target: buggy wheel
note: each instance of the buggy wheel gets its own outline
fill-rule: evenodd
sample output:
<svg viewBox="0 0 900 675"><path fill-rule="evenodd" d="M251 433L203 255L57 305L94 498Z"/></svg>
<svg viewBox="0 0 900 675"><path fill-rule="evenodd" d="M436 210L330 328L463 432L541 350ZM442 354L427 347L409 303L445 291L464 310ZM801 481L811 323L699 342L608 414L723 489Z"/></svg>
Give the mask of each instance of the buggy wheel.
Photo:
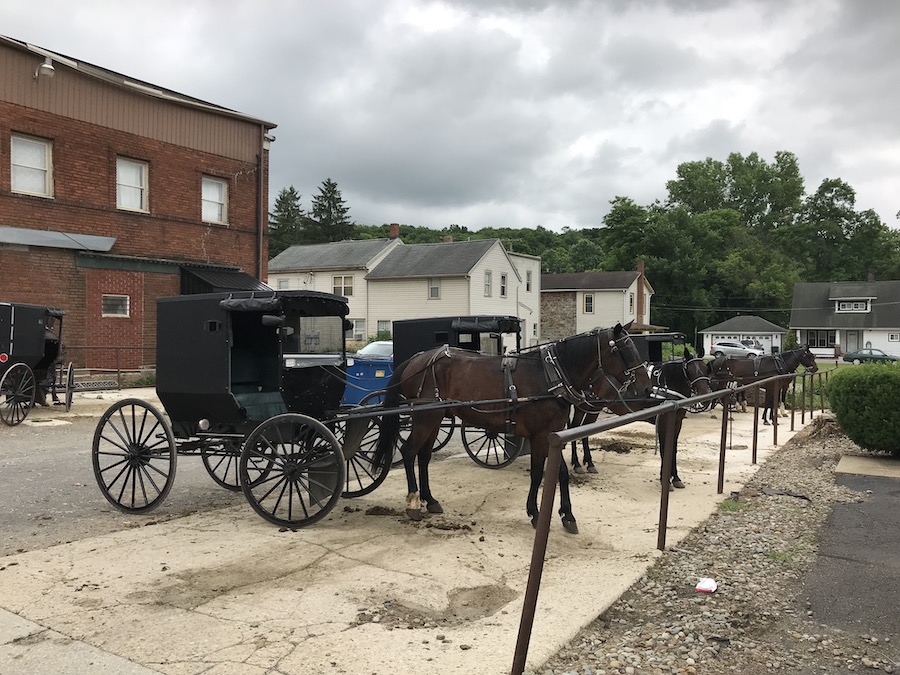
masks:
<svg viewBox="0 0 900 675"><path fill-rule="evenodd" d="M695 403L688 407L688 412L693 413L700 413L710 409L711 407L711 401L705 401L703 402ZM714 401L712 403L714 406Z"/></svg>
<svg viewBox="0 0 900 675"><path fill-rule="evenodd" d="M478 464L487 468L496 469L505 467L517 458L524 446L524 438L510 437L504 434L478 428L474 429L468 428L463 424L461 428L462 442L469 456Z"/></svg>
<svg viewBox="0 0 900 675"><path fill-rule="evenodd" d="M64 373L64 403L66 412L70 411L72 406L74 387L74 370L72 362L69 362L66 367Z"/></svg>
<svg viewBox="0 0 900 675"><path fill-rule="evenodd" d="M456 426L456 418L452 416L443 417L432 452L436 452L444 448L449 443L453 436Z"/></svg>
<svg viewBox="0 0 900 675"><path fill-rule="evenodd" d="M240 460L240 479L242 491L253 509L266 520L276 525L294 528L313 524L327 515L340 498L345 479L345 463L340 445L331 431L318 420L304 415L289 413L270 418L254 429L244 444ZM261 474L253 474L262 463L268 468Z"/></svg>
<svg viewBox="0 0 900 675"><path fill-rule="evenodd" d="M403 466L402 446L408 439L411 431L412 423L411 416L407 414L399 414L400 428L394 448L391 467Z"/></svg>
<svg viewBox="0 0 900 675"><path fill-rule="evenodd" d="M95 430L92 449L92 459L94 474L103 496L114 506L127 513L147 513L158 507L167 496L174 481L177 455L174 435L169 424L157 408L139 399L124 399L111 406L100 419Z"/></svg>
<svg viewBox="0 0 900 675"><path fill-rule="evenodd" d="M220 486L232 491L240 491L239 467L241 452L241 442L237 439L225 439L205 445L201 449L201 455L204 466L211 477Z"/></svg>
<svg viewBox="0 0 900 675"><path fill-rule="evenodd" d="M34 373L28 365L23 363L16 363L9 368L0 380L0 419L9 426L16 426L24 420L34 405L37 386Z"/></svg>
<svg viewBox="0 0 900 675"><path fill-rule="evenodd" d="M390 463L386 462L378 463L376 459L376 449L380 434L380 424L375 417L369 419L365 433L360 442L359 447L346 461L346 472L343 492L341 496L347 498L354 498L368 494L378 487L385 480L390 469ZM345 431L345 422L339 420L335 427L335 435L342 443Z"/></svg>

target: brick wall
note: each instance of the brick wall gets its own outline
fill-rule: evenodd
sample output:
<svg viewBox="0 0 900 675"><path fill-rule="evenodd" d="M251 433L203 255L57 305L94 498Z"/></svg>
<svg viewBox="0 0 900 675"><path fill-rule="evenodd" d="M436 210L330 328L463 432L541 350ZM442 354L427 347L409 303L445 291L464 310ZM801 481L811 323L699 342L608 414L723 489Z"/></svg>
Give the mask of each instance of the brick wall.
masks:
<svg viewBox="0 0 900 675"><path fill-rule="evenodd" d="M116 241L109 255L235 266L257 277L259 258L256 226L258 177L256 164L202 152L0 101L0 178L0 226L114 237ZM118 269L114 270L77 267L74 250L0 244L0 301L25 302L63 308L67 312L64 322L64 344L80 346L68 355L78 367L115 367L115 351L95 347L113 345L144 348L119 351L119 366L126 368L155 363L156 297L180 294L180 275ZM52 141L53 198L29 196L11 193L10 138L14 132ZM149 213L126 212L116 208L116 159L121 156L146 162L149 167ZM210 225L201 222L201 181L204 174L222 179L228 184L228 225ZM100 316L102 294L128 294L132 313L127 319ZM261 279L267 275L267 219L263 218ZM264 153L262 204L267 204L268 153Z"/></svg>
<svg viewBox="0 0 900 675"><path fill-rule="evenodd" d="M554 341L576 334L576 319L577 305L575 292L554 292L552 293L541 293L540 301L541 305L541 336L543 341Z"/></svg>

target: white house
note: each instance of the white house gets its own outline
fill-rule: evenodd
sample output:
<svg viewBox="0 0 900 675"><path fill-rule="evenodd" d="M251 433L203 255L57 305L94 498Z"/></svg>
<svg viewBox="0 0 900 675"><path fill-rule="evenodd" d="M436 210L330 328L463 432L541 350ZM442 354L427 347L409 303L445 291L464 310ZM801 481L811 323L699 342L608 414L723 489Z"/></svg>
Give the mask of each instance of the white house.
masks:
<svg viewBox="0 0 900 675"><path fill-rule="evenodd" d="M269 262L269 284L277 289L303 288L336 293L347 297L353 328L347 339L361 343L377 333L389 333L394 320L444 316L501 315L518 316L522 321L523 344L534 344L540 339L540 258L518 254L509 254L498 239L406 245L398 237L386 239L347 241L316 245L290 247Z"/></svg>
<svg viewBox="0 0 900 675"><path fill-rule="evenodd" d="M541 297L542 335L545 340L555 340L596 328L613 326L617 323L626 324L633 321L632 332L655 330L661 328L650 324L650 299L654 291L644 275L644 262L639 260L637 270L631 271L541 274Z"/></svg>
<svg viewBox="0 0 900 675"><path fill-rule="evenodd" d="M838 353L845 353L868 347L877 348L896 356L900 356L900 281L869 281L863 282L828 282L795 284L794 289L790 328L795 331L799 344L807 344L817 356L833 356Z"/></svg>

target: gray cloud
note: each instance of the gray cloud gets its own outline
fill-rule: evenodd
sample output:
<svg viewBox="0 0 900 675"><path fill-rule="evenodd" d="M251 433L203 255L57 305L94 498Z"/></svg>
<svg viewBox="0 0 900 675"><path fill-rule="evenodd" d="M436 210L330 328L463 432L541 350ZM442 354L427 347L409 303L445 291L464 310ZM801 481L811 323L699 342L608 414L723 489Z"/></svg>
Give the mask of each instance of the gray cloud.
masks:
<svg viewBox="0 0 900 675"><path fill-rule="evenodd" d="M291 184L307 202L327 176L337 181L357 222L403 222L425 226L598 226L614 195L626 195L643 204L665 198L665 185L681 162L757 151L770 162L778 149L795 152L810 191L826 176L839 176L858 190L857 208L875 208L891 226L899 206L891 179L900 167L897 115L900 56L894 33L900 22L900 4L891 0L807 2L800 0L617 0L612 2L555 0L456 0L440 2L345 0L275 0L257 5L236 0L159 1L144 5L138 22L128 6L90 0L75 3L47 0L41 16L19 2L0 7L1 33L279 124L271 156L270 197Z"/></svg>

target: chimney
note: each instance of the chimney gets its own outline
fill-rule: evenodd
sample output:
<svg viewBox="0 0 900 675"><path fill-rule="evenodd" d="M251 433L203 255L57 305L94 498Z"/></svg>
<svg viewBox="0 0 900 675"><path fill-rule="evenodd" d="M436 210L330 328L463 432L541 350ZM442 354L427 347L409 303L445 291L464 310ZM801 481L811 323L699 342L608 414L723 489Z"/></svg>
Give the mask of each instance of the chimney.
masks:
<svg viewBox="0 0 900 675"><path fill-rule="evenodd" d="M451 235L444 235L442 239L443 243L452 243L453 241L453 236Z"/></svg>
<svg viewBox="0 0 900 675"><path fill-rule="evenodd" d="M867 274L867 281L870 282L875 282L875 274L874 270L869 270Z"/></svg>
<svg viewBox="0 0 900 675"><path fill-rule="evenodd" d="M388 237L390 239L395 239L399 238L400 234L400 227L399 223L391 223L390 225Z"/></svg>

